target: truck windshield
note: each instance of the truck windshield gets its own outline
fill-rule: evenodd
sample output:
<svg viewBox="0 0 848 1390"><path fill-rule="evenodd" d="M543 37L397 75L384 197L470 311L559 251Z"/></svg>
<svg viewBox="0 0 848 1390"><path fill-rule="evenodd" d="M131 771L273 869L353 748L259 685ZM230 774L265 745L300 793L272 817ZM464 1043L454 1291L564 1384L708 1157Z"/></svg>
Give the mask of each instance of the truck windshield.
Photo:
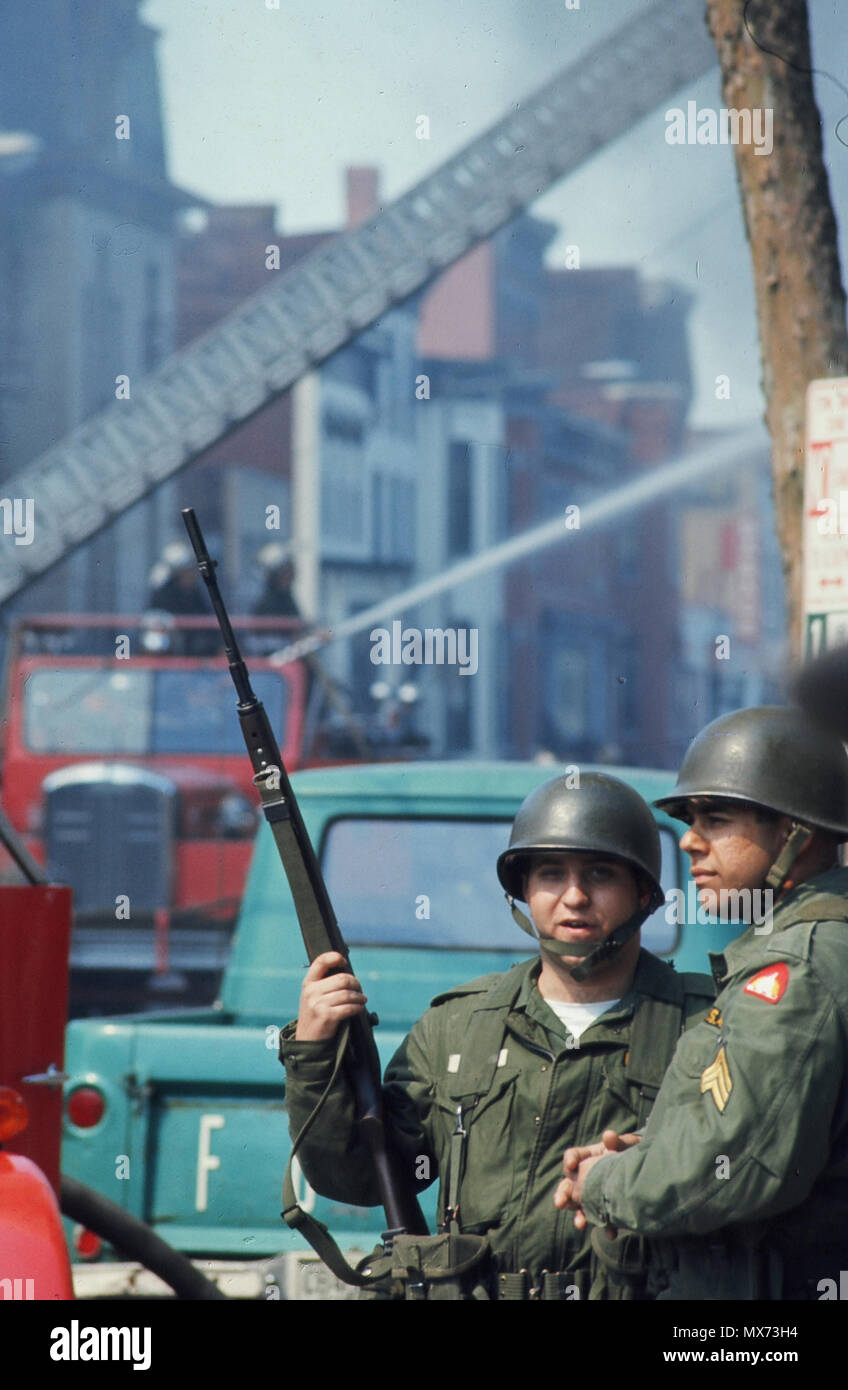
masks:
<svg viewBox="0 0 848 1390"><path fill-rule="evenodd" d="M26 681L24 703L24 736L27 747L35 753L111 755L118 754L238 754L244 751L230 676L226 670L140 669L127 671L94 667L67 668L34 671ZM272 671L254 671L251 677L256 694L264 704L273 728L283 742L287 684L284 678Z"/></svg>
<svg viewBox="0 0 848 1390"><path fill-rule="evenodd" d="M445 947L527 953L534 945L512 920L494 869L499 855L508 844L510 821L365 818L348 818L331 822L322 844L322 869L344 938L350 946ZM676 946L678 927L666 921L664 908L659 908L642 928L642 945L660 955L669 954ZM674 837L661 828L664 890L678 887L678 862Z"/></svg>

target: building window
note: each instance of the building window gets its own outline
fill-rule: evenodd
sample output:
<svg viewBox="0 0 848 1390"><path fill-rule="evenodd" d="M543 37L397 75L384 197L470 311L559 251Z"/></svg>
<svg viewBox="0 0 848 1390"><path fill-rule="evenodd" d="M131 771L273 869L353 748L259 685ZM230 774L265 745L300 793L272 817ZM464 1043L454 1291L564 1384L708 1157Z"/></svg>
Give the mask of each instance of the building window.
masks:
<svg viewBox="0 0 848 1390"><path fill-rule="evenodd" d="M349 647L347 680L351 696L352 707L358 714L373 713L375 708L370 692L372 684L380 679L386 668L375 666L371 660L372 645L367 631L356 633L350 640ZM347 618L353 618L370 606L370 602L361 601L347 606Z"/></svg>
<svg viewBox="0 0 848 1390"><path fill-rule="evenodd" d="M636 587L640 584L640 557L643 540L638 525L626 524L616 528L615 549L619 583Z"/></svg>
<svg viewBox="0 0 848 1390"><path fill-rule="evenodd" d="M389 480L389 519L393 556L398 561L411 563L414 558L415 485L412 481L392 476Z"/></svg>
<svg viewBox="0 0 848 1390"><path fill-rule="evenodd" d="M387 563L409 564L413 562L415 538L414 525L415 501L415 487L411 480L375 472L372 477L372 546L374 558Z"/></svg>
<svg viewBox="0 0 848 1390"><path fill-rule="evenodd" d="M635 739L639 732L639 704L637 647L633 640L626 640L620 644L614 661L612 673L613 691L613 725L610 731L611 737L620 740Z"/></svg>
<svg viewBox="0 0 848 1390"><path fill-rule="evenodd" d="M361 445L363 438L364 430L363 421L356 417L331 410L324 411L323 425L325 434L328 439L340 441L348 444Z"/></svg>
<svg viewBox="0 0 848 1390"><path fill-rule="evenodd" d="M561 740L580 740L588 736L588 703L590 676L589 653L574 646L571 650L559 650L552 654L553 678L547 685L553 697L550 710L553 722Z"/></svg>
<svg viewBox="0 0 848 1390"><path fill-rule="evenodd" d="M96 250L92 278L84 288L82 297L84 318L82 329L84 413L88 415L104 407L114 399L115 377L118 372L123 371L125 362L124 319L122 302L111 286L111 264L108 249L99 245Z"/></svg>
<svg viewBox="0 0 848 1390"><path fill-rule="evenodd" d="M610 741L610 721L613 717L607 684L609 636L598 619L549 611L541 615L540 629L545 657L540 668L538 686L539 712L539 738L541 746L566 759L595 757L599 748Z"/></svg>
<svg viewBox="0 0 848 1390"><path fill-rule="evenodd" d="M385 477L376 471L372 476L371 487L372 535L372 552L375 560L384 559L384 527L383 523L384 509L384 489Z"/></svg>
<svg viewBox="0 0 848 1390"><path fill-rule="evenodd" d="M160 308L161 298L161 280L160 267L154 263L148 263L145 268L144 300L145 308L143 328L142 357L145 371L152 370L164 356L162 326L162 317Z"/></svg>
<svg viewBox="0 0 848 1390"><path fill-rule="evenodd" d="M461 675L458 667L445 667L444 679L446 686L445 717L445 741L448 752L468 752L472 747L473 706L472 702L474 682L472 677ZM452 617L447 626L456 630L467 629L472 625L465 619Z"/></svg>
<svg viewBox="0 0 848 1390"><path fill-rule="evenodd" d="M377 396L379 355L375 350L368 348L357 342L336 352L325 365L324 370L329 378L357 388L365 394L371 402L376 402Z"/></svg>
<svg viewBox="0 0 848 1390"><path fill-rule="evenodd" d="M449 448L447 492L447 553L449 558L458 558L471 553L472 531L472 464L470 444L466 441L451 441Z"/></svg>
<svg viewBox="0 0 848 1390"><path fill-rule="evenodd" d="M323 540L339 551L343 549L346 553L359 552L366 543L364 510L366 501L357 460L353 464L338 462L328 463L322 474L321 491L321 528Z"/></svg>

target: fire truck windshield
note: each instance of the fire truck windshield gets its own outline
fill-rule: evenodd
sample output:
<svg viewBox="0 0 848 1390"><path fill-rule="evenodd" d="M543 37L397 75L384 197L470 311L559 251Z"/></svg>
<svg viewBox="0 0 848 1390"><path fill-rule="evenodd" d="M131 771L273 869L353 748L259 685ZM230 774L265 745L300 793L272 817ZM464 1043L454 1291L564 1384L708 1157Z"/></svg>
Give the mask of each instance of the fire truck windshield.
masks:
<svg viewBox="0 0 848 1390"><path fill-rule="evenodd" d="M235 711L231 679L227 670L143 669L120 671L111 666L98 668L34 670L26 680L24 702L24 736L27 747L34 753L85 754L240 754L245 750ZM282 742L288 689L284 677L270 670L252 671L252 684Z"/></svg>

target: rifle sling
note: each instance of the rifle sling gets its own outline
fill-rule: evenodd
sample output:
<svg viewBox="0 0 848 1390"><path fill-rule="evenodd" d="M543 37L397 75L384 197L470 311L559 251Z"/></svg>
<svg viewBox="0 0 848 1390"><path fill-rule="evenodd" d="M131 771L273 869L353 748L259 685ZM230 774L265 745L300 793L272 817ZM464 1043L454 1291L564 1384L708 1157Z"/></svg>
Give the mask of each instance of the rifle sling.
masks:
<svg viewBox="0 0 848 1390"><path fill-rule="evenodd" d="M282 1217L291 1230L299 1230L319 1257L338 1279L348 1284L363 1287L373 1282L375 1276L368 1277L358 1273L348 1262L326 1226L298 1205L292 1175L292 1164L298 1150L324 1105L329 1094L334 1085L343 1062L349 1038L349 1024L344 1024L340 1030L332 1072L325 1088L294 1141L284 1175L282 1194L283 1206Z"/></svg>
<svg viewBox="0 0 848 1390"><path fill-rule="evenodd" d="M262 801L263 812L272 832L288 881L309 960L329 950L336 950L347 956L347 947L333 917L327 924L305 863L288 802L279 789L279 769L269 765L253 777ZM348 1263L325 1225L300 1208L296 1200L291 1174L291 1164L297 1149L320 1111L342 1065L350 1042L350 1026L346 1024L340 1035L340 1041L330 1081L295 1141L286 1170L283 1187L283 1218L292 1229L299 1229L319 1256L338 1278L347 1283L363 1286L374 1281L358 1274ZM373 1039L371 1043L377 1075L376 1084L379 1093L379 1064Z"/></svg>
<svg viewBox="0 0 848 1390"><path fill-rule="evenodd" d="M254 778L262 800L263 811L271 829L287 876L299 923L310 960L330 949L334 949L298 844L288 804L278 790L278 780L273 775L276 769L268 768ZM292 1175L292 1164L299 1148L321 1111L342 1067L350 1038L349 1024L341 1027L332 1073L324 1090L294 1141L284 1175L282 1194L283 1207L282 1216L289 1228L300 1232L333 1274L343 1282L357 1286L367 1286L374 1279L359 1274L348 1262L326 1226L300 1206L296 1197Z"/></svg>

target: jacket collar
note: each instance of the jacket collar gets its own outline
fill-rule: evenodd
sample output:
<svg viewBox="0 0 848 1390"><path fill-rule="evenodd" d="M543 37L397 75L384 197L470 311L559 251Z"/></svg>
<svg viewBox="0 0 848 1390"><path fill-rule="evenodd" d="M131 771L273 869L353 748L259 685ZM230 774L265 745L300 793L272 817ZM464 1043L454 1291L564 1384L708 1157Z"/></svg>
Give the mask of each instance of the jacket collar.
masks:
<svg viewBox="0 0 848 1390"><path fill-rule="evenodd" d="M721 952L709 953L714 978L718 984L761 960L765 947L774 935L796 924L800 918L811 920L810 913L818 897L835 898L844 902L844 915L848 919L848 868L836 868L824 872L798 885L788 893L780 897L772 913L770 933L758 931L753 923ZM838 903L822 905L823 914L837 909Z"/></svg>

